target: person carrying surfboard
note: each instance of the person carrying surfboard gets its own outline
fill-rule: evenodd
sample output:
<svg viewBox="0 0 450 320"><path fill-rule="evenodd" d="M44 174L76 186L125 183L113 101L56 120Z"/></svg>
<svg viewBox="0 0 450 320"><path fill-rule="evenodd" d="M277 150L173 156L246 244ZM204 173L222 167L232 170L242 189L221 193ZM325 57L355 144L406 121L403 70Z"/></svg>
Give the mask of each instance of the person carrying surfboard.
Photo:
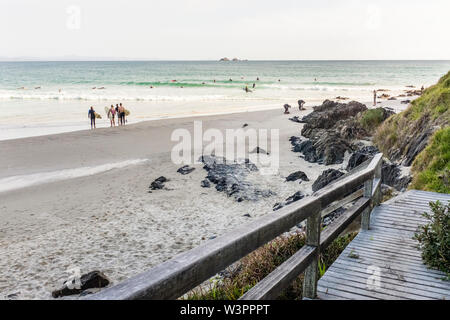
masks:
<svg viewBox="0 0 450 320"><path fill-rule="evenodd" d="M88 112L88 118L90 118L91 124L91 129L95 129L96 127L95 121L96 117L96 114L94 109L93 106L91 106Z"/></svg>
<svg viewBox="0 0 450 320"><path fill-rule="evenodd" d="M115 126L115 118L116 110L114 109L114 105L111 105L110 109L108 110L107 115L110 120L111 127Z"/></svg>

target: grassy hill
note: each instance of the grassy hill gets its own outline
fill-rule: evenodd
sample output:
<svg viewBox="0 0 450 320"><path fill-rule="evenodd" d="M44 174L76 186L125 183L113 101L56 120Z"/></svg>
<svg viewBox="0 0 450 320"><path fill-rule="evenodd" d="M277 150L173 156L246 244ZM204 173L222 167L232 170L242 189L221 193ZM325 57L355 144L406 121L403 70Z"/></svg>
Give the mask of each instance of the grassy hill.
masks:
<svg viewBox="0 0 450 320"><path fill-rule="evenodd" d="M383 153L392 161L401 163L407 166L412 165L413 179L412 188L439 192L450 193L449 185L450 135L450 71L435 85L427 89L421 97L412 102L408 109L403 112L389 118L378 128L373 141Z"/></svg>

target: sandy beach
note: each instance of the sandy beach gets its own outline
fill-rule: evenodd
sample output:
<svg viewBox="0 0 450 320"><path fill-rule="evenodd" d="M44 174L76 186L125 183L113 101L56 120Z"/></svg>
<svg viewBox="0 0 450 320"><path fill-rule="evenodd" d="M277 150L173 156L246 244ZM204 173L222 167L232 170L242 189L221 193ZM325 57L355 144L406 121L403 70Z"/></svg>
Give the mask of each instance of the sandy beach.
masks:
<svg viewBox="0 0 450 320"><path fill-rule="evenodd" d="M60 286L68 276L67 269L79 267L82 273L101 269L115 284L230 230L256 217L272 212L273 205L300 191L311 195L311 185L326 168L343 168L346 164L330 166L308 163L291 150L289 138L295 135L299 136L302 125L288 120L294 115L303 116L312 111L310 107L301 112L294 108L289 116L278 110L238 113L234 114L149 121L121 127L82 131L12 140L1 141L0 176L0 298L4 299L13 294L15 298L36 299L50 299L52 290ZM171 133L177 128L184 128L192 132L194 120L202 120L204 130L215 128L221 130L242 128L244 123L253 129L280 129L280 154L279 173L269 176L253 173L247 178L258 187L274 191L274 195L260 200L239 202L214 188L201 188L201 181L208 175L201 165L193 165L197 169L187 176L176 172L179 167L171 161L170 153L175 143L170 140ZM299 170L303 170L311 181L301 183L284 181L289 174ZM149 183L160 176L167 177L166 189L148 192Z"/></svg>

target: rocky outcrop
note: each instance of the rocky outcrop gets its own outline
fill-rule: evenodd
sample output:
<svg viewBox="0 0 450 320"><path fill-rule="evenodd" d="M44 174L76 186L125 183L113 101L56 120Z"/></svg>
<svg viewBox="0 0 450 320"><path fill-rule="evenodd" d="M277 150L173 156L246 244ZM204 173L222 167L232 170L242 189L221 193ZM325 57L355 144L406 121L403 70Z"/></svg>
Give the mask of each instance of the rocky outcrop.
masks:
<svg viewBox="0 0 450 320"><path fill-rule="evenodd" d="M366 146L358 150L351 155L346 168L347 172L352 170L371 158L376 154L380 152L379 151L376 147L372 146Z"/></svg>
<svg viewBox="0 0 450 320"><path fill-rule="evenodd" d="M105 287L109 285L110 281L102 272L98 271L93 271L83 275L79 278L80 282L77 289L76 280L71 279L69 287L68 287L67 283L60 289L52 292L52 296L55 298L77 294L81 293L86 290L96 288L101 288Z"/></svg>
<svg viewBox="0 0 450 320"><path fill-rule="evenodd" d="M216 191L223 192L229 197L233 196L237 202L248 201L256 201L263 197L269 197L275 194L270 190L264 190L259 188L246 180L246 177L252 172L257 172L258 168L247 159L241 163L235 162L229 163L223 157L209 156L202 156L199 160L204 163L204 168L208 173L206 179L216 185Z"/></svg>
<svg viewBox="0 0 450 320"><path fill-rule="evenodd" d="M343 172L333 169L329 169L322 172L322 173L314 183L312 187L313 192L315 192L323 188L339 178L345 174Z"/></svg>
<svg viewBox="0 0 450 320"><path fill-rule="evenodd" d="M344 158L345 152L354 150L353 139L366 135L365 131L354 118L359 114L367 110L365 105L353 101L347 104L327 100L320 106L314 107L314 111L299 121L305 123L301 133L303 137L308 138L308 140L297 137L292 137L290 141L293 146L293 151L303 153L304 159L309 162L328 165L342 163ZM293 117L292 121L296 120Z"/></svg>
<svg viewBox="0 0 450 320"><path fill-rule="evenodd" d="M382 183L389 186L394 188L399 191L405 191L412 179L410 176L402 176L401 171L399 165L390 163L383 161L382 168Z"/></svg>

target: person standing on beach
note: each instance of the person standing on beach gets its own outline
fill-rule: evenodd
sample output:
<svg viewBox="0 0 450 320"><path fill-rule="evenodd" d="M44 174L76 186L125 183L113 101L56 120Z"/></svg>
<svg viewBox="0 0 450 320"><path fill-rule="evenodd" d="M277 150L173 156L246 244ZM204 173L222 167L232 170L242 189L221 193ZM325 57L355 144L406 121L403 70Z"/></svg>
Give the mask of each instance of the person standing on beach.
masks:
<svg viewBox="0 0 450 320"><path fill-rule="evenodd" d="M110 120L111 127L115 126L115 116L116 112L113 105L112 104L108 112L108 117Z"/></svg>
<svg viewBox="0 0 450 320"><path fill-rule="evenodd" d="M373 106L376 106L377 102L376 100L377 98L377 92L375 89L373 92L374 97L373 95L373 97L374 101L373 99L374 103L373 101Z"/></svg>
<svg viewBox="0 0 450 320"><path fill-rule="evenodd" d="M117 103L115 109L116 112L115 112L117 116L118 122L118 126L122 124L120 122L121 118L120 120L119 106Z"/></svg>
<svg viewBox="0 0 450 320"><path fill-rule="evenodd" d="M94 106L91 106L88 112L88 118L90 118L91 122L91 129L95 129L96 127L95 121L96 117L95 111L93 107Z"/></svg>
<svg viewBox="0 0 450 320"><path fill-rule="evenodd" d="M121 123L121 125L125 125L126 120L125 119L125 109L122 105L122 103L120 103L119 110L119 115Z"/></svg>

